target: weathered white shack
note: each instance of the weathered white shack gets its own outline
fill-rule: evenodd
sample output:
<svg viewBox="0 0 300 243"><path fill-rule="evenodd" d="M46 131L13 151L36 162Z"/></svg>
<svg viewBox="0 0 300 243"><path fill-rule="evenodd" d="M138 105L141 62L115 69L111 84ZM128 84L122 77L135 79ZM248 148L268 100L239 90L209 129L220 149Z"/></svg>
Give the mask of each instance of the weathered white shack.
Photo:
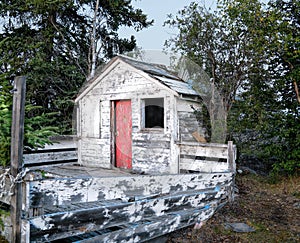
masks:
<svg viewBox="0 0 300 243"><path fill-rule="evenodd" d="M19 216L22 242L111 242L143 242L190 225L200 224L212 216L214 212L228 201L233 200L236 149L232 142L225 144L199 143L205 134L205 130L194 112L202 107L200 96L188 84L161 66L140 62L124 57L115 57L102 69L100 73L83 88L76 100L77 108L77 120L78 160L82 167L77 165L76 144L63 140L59 145L24 153L23 159L22 180L13 177L7 168L0 169L0 206L6 210L16 203L12 198L12 190L16 183L22 183L20 191L21 196L18 202L22 204L22 212ZM10 241L16 227L11 227L15 219L12 213L10 218L6 214L1 216L5 226L0 232ZM129 170L112 170L113 166Z"/></svg>
<svg viewBox="0 0 300 243"><path fill-rule="evenodd" d="M180 155L180 144L186 142L196 142L192 133L205 137L205 130L196 118L195 110L201 110L201 99L196 91L187 83L161 65L147 63L121 56L117 56L108 63L95 78L87 83L76 99L77 112L78 159L80 164L87 166L93 166L105 168L119 167L129 169L138 172L151 173L155 174L160 173L178 173L180 169L179 165Z"/></svg>

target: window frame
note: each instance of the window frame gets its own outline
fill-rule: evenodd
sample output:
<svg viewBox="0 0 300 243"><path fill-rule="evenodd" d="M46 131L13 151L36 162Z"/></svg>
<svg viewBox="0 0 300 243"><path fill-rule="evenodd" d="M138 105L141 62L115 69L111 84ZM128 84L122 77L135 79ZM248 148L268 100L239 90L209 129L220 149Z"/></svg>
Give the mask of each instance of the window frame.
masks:
<svg viewBox="0 0 300 243"><path fill-rule="evenodd" d="M155 131L160 132L164 131L166 126L165 113L165 97L146 97L140 99L141 109L140 107L141 114L140 112L141 117L141 121L140 126L141 124L141 130L144 131ZM163 122L163 127L146 127L146 108L145 110L146 104L146 100L162 100L163 114L163 118L162 116Z"/></svg>

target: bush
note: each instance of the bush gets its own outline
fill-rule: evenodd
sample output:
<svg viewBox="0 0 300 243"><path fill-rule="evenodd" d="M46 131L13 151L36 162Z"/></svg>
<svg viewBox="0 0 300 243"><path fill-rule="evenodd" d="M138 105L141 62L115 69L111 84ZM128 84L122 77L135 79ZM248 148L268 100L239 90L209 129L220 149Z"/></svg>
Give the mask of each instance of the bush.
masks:
<svg viewBox="0 0 300 243"><path fill-rule="evenodd" d="M56 130L54 127L46 126L45 124L49 123L54 114L43 114L36 116L32 115L42 107L36 107L27 103L25 109L26 116L25 114L24 135L24 149L35 149L51 143L49 137L56 134ZM8 87L5 88L0 86L0 164L4 167L10 165L10 158L11 136L12 108L12 94L8 91Z"/></svg>

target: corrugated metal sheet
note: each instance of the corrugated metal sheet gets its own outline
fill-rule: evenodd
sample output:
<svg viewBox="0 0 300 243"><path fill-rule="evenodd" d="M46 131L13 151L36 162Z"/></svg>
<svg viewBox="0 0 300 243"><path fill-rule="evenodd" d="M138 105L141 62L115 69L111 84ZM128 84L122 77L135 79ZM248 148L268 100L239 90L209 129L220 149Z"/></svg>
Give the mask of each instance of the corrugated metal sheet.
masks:
<svg viewBox="0 0 300 243"><path fill-rule="evenodd" d="M174 79L181 79L175 75L170 71L167 70L165 66L157 64L148 63L140 61L135 60L130 58L127 58L123 56L119 56L122 60L138 69L148 73L151 74L155 75L162 76Z"/></svg>
<svg viewBox="0 0 300 243"><path fill-rule="evenodd" d="M156 64L142 62L121 56L122 60L138 69L143 71L149 74L153 77L157 79L163 84L180 94L191 95L193 95L198 96L199 94L186 82L185 82L166 68L165 66Z"/></svg>
<svg viewBox="0 0 300 243"><path fill-rule="evenodd" d="M154 75L153 75L155 78L159 80L164 84L170 88L178 93L182 94L191 95L199 95L189 84L183 81L176 80L160 76Z"/></svg>

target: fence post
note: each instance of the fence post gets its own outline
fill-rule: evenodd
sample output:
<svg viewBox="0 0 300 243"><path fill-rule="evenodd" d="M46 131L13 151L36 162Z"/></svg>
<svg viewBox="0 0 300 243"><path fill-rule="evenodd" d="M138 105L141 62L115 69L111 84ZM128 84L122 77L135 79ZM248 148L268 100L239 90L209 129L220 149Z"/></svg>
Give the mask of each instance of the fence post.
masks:
<svg viewBox="0 0 300 243"><path fill-rule="evenodd" d="M236 168L235 161L235 150L232 141L228 141L228 164L229 168L228 168L230 172L233 172L232 178L232 182L230 186L228 188L228 200L230 204L232 204L234 200L234 196L235 178L235 172Z"/></svg>
<svg viewBox="0 0 300 243"><path fill-rule="evenodd" d="M11 138L11 173L14 178L16 178L22 170L23 145L24 133L25 102L26 84L26 80L24 76L20 76L15 78L14 82L13 107L12 115ZM12 234L12 243L21 243L21 232L22 200L22 183L16 181L13 194L11 197L11 212Z"/></svg>
<svg viewBox="0 0 300 243"><path fill-rule="evenodd" d="M229 169L231 172L235 172L235 154L234 150L233 143L232 141L228 141L228 163Z"/></svg>

